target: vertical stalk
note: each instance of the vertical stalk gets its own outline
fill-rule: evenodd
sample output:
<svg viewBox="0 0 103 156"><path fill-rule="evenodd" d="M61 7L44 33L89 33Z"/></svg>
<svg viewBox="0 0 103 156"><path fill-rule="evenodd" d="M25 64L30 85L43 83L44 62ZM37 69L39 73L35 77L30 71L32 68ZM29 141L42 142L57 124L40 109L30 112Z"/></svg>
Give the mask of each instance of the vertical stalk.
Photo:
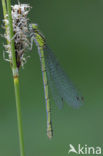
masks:
<svg viewBox="0 0 103 156"><path fill-rule="evenodd" d="M16 102L17 116L18 126L19 138L20 150L21 156L24 156L25 155L24 150L24 143L23 134L22 125L21 112L20 98L19 89L19 81L18 76L16 77L14 77L14 82L15 92Z"/></svg>
<svg viewBox="0 0 103 156"><path fill-rule="evenodd" d="M2 4L3 10L4 18L5 20L7 12L5 0L2 0ZM6 28L6 25L5 26Z"/></svg>
<svg viewBox="0 0 103 156"><path fill-rule="evenodd" d="M8 42L6 43L10 44L11 48L12 60L12 68L14 83L15 92L16 104L17 115L18 129L19 136L20 152L21 156L22 156L26 155L24 153L24 146L23 133L22 126L21 111L20 98L19 83L19 79L18 70L16 62L15 49L15 47L13 37L13 26L12 21L11 6L11 0L6 0L7 2L7 7L6 9L6 4L5 0L2 0L3 11L4 17L5 18L7 13L8 13L8 17L9 23L8 27L9 27L10 43ZM6 31L7 29L7 25L5 25Z"/></svg>

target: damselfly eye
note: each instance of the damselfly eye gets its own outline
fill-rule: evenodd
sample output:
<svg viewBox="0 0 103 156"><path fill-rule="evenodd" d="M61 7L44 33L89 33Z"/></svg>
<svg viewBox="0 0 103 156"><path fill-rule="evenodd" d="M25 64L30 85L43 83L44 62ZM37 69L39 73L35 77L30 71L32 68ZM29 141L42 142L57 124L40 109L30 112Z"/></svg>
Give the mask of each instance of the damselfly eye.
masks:
<svg viewBox="0 0 103 156"><path fill-rule="evenodd" d="M31 24L31 27L36 30L37 28L38 30L38 25L36 24Z"/></svg>

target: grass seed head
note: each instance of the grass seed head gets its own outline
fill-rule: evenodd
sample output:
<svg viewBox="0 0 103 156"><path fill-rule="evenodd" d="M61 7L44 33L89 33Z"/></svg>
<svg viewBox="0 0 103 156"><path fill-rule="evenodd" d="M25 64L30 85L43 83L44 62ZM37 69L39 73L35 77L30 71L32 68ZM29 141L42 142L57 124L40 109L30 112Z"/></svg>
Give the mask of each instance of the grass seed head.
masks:
<svg viewBox="0 0 103 156"><path fill-rule="evenodd" d="M4 20L3 20L6 26L6 31L4 35L4 37L5 37L7 41L7 45L4 46L6 50L5 51L7 54L8 52L8 59L12 64L12 57L11 52L10 43L13 38L14 40L15 48L15 52L17 67L23 66L26 62L27 54L25 51L28 49L30 49L30 42L27 34L29 33L28 25L28 21L29 19L27 17L29 12L31 8L30 5L26 4L20 4L19 2L19 4L11 6L12 10L12 14L13 30L14 36L11 40L10 38L10 34L9 36L10 33L8 25L9 25L8 16L8 14Z"/></svg>

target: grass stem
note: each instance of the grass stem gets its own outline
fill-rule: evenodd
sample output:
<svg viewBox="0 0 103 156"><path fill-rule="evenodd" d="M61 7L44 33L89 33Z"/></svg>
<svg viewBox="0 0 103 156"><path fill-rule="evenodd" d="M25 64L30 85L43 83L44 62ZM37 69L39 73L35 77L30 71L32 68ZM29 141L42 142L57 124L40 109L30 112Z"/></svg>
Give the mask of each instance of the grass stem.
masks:
<svg viewBox="0 0 103 156"><path fill-rule="evenodd" d="M24 150L24 143L23 134L22 125L21 112L20 98L19 87L19 79L20 78L16 77L15 76L14 81L15 92L16 102L17 116L18 126L19 138L20 150L21 156L24 156L25 155Z"/></svg>
<svg viewBox="0 0 103 156"><path fill-rule="evenodd" d="M14 36L13 31L12 17L11 10L11 0L6 0L7 1L3 0L2 1L2 5L3 9L4 18L5 20L7 12L8 14L9 25L5 25L6 32L7 34L7 27L9 27L10 42L7 41L8 44L10 44L12 57L12 67L11 65L12 69L14 82L15 93L16 103L17 116L18 128L19 137L20 151L21 156L22 156L26 155L24 153L24 146L23 133L22 124L21 111L20 98L19 83L19 77L18 70L16 62L15 49L14 41L13 36ZM7 2L7 5L6 7L6 3Z"/></svg>

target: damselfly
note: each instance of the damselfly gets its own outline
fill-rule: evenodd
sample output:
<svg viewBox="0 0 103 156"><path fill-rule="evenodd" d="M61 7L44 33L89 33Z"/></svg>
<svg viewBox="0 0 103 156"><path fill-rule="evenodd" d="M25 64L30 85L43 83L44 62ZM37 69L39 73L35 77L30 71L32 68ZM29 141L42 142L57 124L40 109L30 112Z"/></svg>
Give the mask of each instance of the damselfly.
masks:
<svg viewBox="0 0 103 156"><path fill-rule="evenodd" d="M53 134L52 124L51 119L51 107L49 95L49 87L51 90L51 92L54 100L56 104L60 107L62 107L64 101L65 102L74 107L78 107L82 105L83 101L83 98L79 93L75 87L65 73L59 64L53 53L48 46L45 38L39 30L37 24L30 24L29 26L31 42L31 48L34 41L38 49L38 53L40 57L41 66L42 70L43 81L44 85L44 89L46 105L47 117L47 134L48 138L52 138Z"/></svg>

